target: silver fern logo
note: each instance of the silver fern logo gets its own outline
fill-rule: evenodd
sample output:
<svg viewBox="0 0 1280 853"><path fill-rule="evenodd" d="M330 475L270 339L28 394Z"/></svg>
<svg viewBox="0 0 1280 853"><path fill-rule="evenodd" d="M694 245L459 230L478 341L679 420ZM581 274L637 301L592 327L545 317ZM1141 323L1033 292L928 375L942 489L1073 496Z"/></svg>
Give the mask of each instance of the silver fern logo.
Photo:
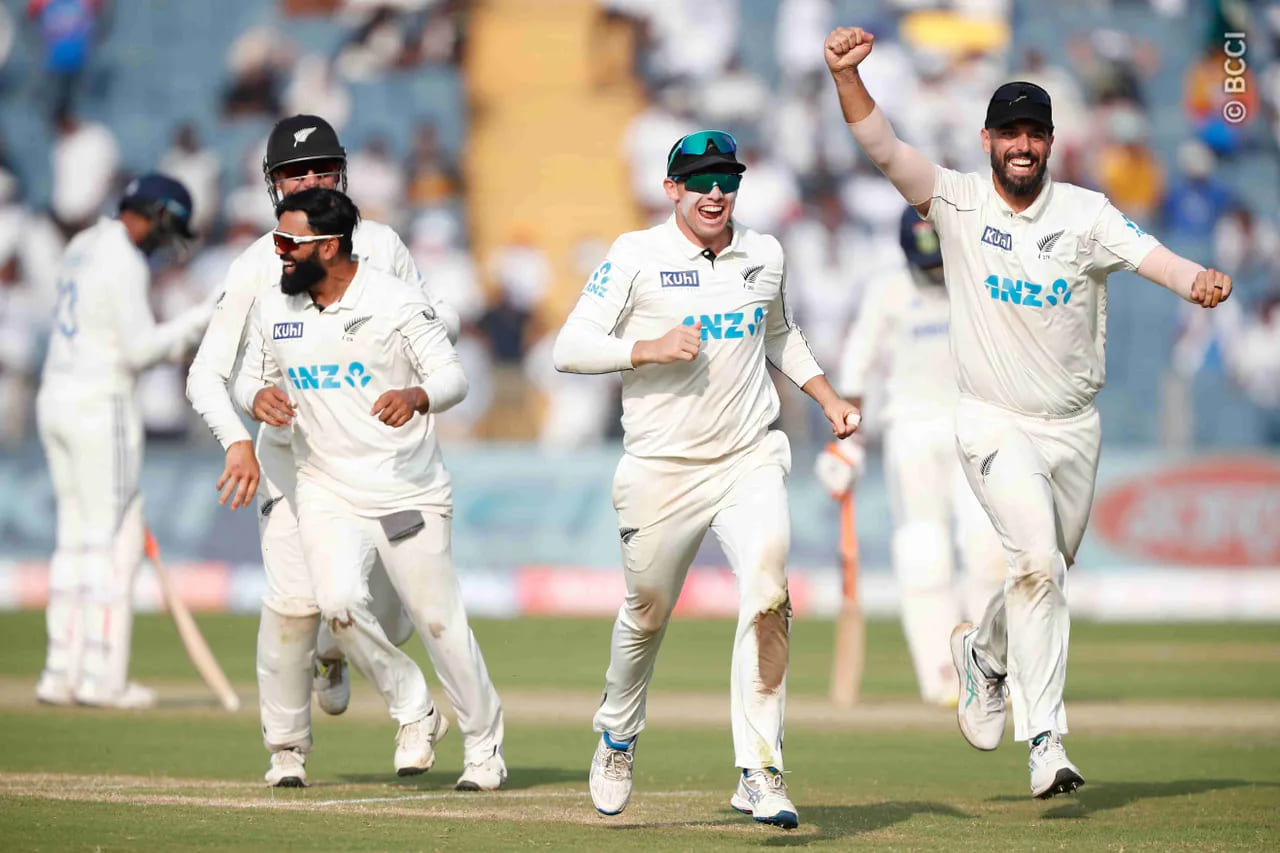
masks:
<svg viewBox="0 0 1280 853"><path fill-rule="evenodd" d="M1065 230L1059 230L1043 237L1037 241L1037 245L1040 259L1044 260L1048 259L1057 243L1063 234Z"/></svg>
<svg viewBox="0 0 1280 853"><path fill-rule="evenodd" d="M743 270L741 274L744 280L744 286L750 288L755 284L760 274L764 270L764 265L753 265Z"/></svg>
<svg viewBox="0 0 1280 853"><path fill-rule="evenodd" d="M345 337L353 337L358 330L365 324L372 319L372 315L367 315L349 321L344 325Z"/></svg>

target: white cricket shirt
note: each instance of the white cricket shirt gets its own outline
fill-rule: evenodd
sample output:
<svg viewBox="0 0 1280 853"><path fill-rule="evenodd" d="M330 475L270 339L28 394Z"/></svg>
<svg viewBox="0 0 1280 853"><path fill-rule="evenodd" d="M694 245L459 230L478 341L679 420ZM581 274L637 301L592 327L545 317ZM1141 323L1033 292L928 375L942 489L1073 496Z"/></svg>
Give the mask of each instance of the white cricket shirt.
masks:
<svg viewBox="0 0 1280 853"><path fill-rule="evenodd" d="M451 488L435 437L433 413L417 414L405 425L393 429L370 413L376 399L386 391L421 386L427 391L432 412L444 411L464 397L467 383L445 327L420 289L362 262L342 298L321 311L307 293L287 297L277 288L263 295L253 308L243 364L233 390L240 405L250 411L255 394L266 384L283 387L298 409L290 431L300 487L306 481L347 502L357 513L380 514L400 509L430 507L447 513L451 507Z"/></svg>
<svg viewBox="0 0 1280 853"><path fill-rule="evenodd" d="M793 317L786 298L784 252L775 238L735 224L731 244L717 256L687 240L672 217L659 226L619 236L587 284L556 342L555 366L564 372L599 373L621 370L624 442L627 453L641 457L705 460L718 459L760 440L779 413L779 400L766 366L767 359L799 386L822 373ZM694 361L644 365L632 370L630 356L635 341L660 337L679 324L692 325L702 323L702 346Z"/></svg>
<svg viewBox="0 0 1280 853"><path fill-rule="evenodd" d="M1102 194L1048 179L1033 205L1017 214L996 194L990 177L938 167L928 217L939 233L951 306L951 338L960 392L1020 413L1047 416L1068 415L1088 406L1105 381L1106 278L1114 270L1135 268L1160 243L1118 212Z"/></svg>
<svg viewBox="0 0 1280 853"><path fill-rule="evenodd" d="M255 301L270 293L278 293L282 264L275 250L272 235L268 232L244 250L232 263L227 273L215 312L190 370L187 385L187 397L224 448L235 442L251 439L235 410L228 389L244 340L248 318ZM353 254L360 259L416 287L425 288L422 279L410 253L393 229L378 222L361 220L352 234ZM457 333L457 314L434 298L429 300L439 316L450 328L450 339L455 341ZM290 443L289 430L262 425L260 435L263 440L282 445Z"/></svg>
<svg viewBox="0 0 1280 853"><path fill-rule="evenodd" d="M167 323L157 325L148 300L150 274L145 255L132 243L123 224L118 219L104 218L75 236L67 246L58 268L57 301L42 377L42 393L63 393L81 397L132 394L137 374L158 361L175 360L195 344L209 319L209 305L197 305Z"/></svg>
<svg viewBox="0 0 1280 853"><path fill-rule="evenodd" d="M868 382L874 371L883 371L886 393L884 416L887 424L951 416L958 397L954 368L950 353L949 324L950 306L944 286L919 280L924 276L904 267L878 281L868 291L844 350L837 389L844 396L865 396Z"/></svg>

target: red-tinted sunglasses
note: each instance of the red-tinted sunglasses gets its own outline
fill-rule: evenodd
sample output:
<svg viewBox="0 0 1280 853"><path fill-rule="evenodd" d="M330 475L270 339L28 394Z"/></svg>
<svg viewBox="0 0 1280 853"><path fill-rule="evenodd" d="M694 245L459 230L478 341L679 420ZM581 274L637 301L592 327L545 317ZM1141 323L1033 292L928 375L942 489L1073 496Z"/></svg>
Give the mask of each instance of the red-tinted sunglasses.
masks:
<svg viewBox="0 0 1280 853"><path fill-rule="evenodd" d="M272 235L275 246L281 252L292 252L304 244L316 242L332 238L339 239L342 235L331 234L323 235L294 235L274 229Z"/></svg>
<svg viewBox="0 0 1280 853"><path fill-rule="evenodd" d="M342 160L305 160L297 162L284 164L272 171L272 176L275 181L301 179L313 173L318 177L336 176L341 174L344 164Z"/></svg>

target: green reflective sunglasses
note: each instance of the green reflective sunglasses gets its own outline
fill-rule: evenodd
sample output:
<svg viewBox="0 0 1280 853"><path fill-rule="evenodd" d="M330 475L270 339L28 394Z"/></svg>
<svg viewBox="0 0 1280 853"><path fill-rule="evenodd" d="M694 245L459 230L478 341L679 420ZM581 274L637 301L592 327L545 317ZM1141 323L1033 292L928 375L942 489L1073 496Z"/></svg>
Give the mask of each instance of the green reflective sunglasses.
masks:
<svg viewBox="0 0 1280 853"><path fill-rule="evenodd" d="M684 136L671 150L668 159L668 175L673 166L675 158L678 154L700 156L706 153L710 144L714 144L717 151L723 154L735 154L738 146L734 137L727 132L718 130L706 130Z"/></svg>
<svg viewBox="0 0 1280 853"><path fill-rule="evenodd" d="M728 194L737 191L743 176L739 174L715 173L701 173L690 176L683 181L689 191L705 194L711 192L713 188L718 185L723 193Z"/></svg>

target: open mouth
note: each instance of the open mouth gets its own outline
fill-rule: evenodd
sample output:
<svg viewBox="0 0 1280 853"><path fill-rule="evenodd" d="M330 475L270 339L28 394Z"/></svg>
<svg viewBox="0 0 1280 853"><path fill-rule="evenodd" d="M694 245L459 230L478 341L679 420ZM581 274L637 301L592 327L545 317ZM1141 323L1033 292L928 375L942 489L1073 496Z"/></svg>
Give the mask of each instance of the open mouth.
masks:
<svg viewBox="0 0 1280 853"><path fill-rule="evenodd" d="M292 261L284 260L282 262L282 271L286 274L293 274L296 269L296 263Z"/></svg>
<svg viewBox="0 0 1280 853"><path fill-rule="evenodd" d="M697 211L700 218L705 222L709 224L718 222L722 218L725 211L725 206L718 204L704 204L698 206Z"/></svg>
<svg viewBox="0 0 1280 853"><path fill-rule="evenodd" d="M1037 159L1027 156L1012 156L1005 159L1007 170L1011 175L1029 175L1033 174L1037 165Z"/></svg>

